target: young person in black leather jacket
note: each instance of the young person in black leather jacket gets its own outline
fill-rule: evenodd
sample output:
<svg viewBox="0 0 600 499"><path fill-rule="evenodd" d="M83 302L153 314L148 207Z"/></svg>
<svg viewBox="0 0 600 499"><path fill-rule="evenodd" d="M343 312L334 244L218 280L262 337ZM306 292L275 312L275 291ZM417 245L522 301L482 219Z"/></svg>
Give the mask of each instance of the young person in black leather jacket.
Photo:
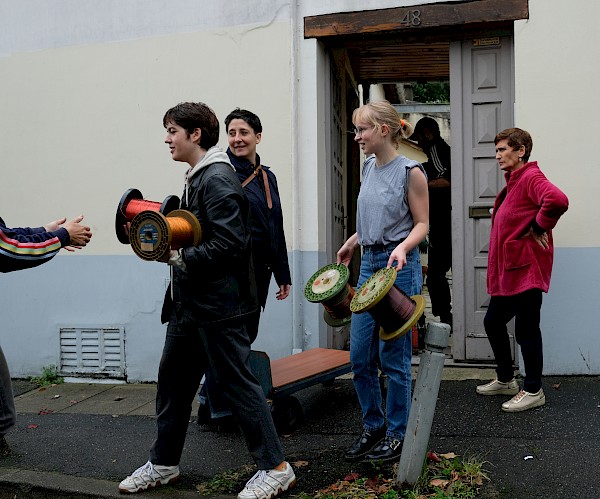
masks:
<svg viewBox="0 0 600 499"><path fill-rule="evenodd" d="M157 411L157 437L151 449L149 461L120 483L119 491L131 493L171 482L179 477L179 464L185 440L193 400L202 377L210 365L218 387L222 391L245 438L249 450L259 470L238 495L238 499L274 497L295 484L295 475L290 465L286 463L263 390L249 368L250 341L247 330L247 321L258 308L252 267L248 201L227 155L218 148L219 124L214 112L203 103L182 103L167 111L162 121L167 131L166 142L174 160L189 164L180 206L197 217L202 227L202 239L198 245L171 252L168 262L172 270L172 280L166 295L162 317L168 324L165 344L158 372Z"/></svg>

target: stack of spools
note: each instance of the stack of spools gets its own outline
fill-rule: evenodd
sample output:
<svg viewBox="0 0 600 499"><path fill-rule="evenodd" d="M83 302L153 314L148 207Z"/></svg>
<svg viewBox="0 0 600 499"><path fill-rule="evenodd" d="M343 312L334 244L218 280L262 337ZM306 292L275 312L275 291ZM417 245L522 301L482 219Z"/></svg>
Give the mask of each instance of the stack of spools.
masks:
<svg viewBox="0 0 600 499"><path fill-rule="evenodd" d="M167 261L171 250L198 245L202 234L200 223L190 211L177 209L180 200L174 196L168 196L162 204L144 200L138 190L130 189L123 195L117 211L116 228L118 239L125 244L130 243L135 254L144 260L153 261ZM125 226L129 223L128 232Z"/></svg>

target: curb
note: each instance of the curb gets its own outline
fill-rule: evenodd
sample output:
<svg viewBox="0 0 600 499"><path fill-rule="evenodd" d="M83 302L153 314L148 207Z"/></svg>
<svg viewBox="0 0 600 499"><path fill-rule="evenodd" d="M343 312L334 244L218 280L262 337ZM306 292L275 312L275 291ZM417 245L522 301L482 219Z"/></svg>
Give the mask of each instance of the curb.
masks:
<svg viewBox="0 0 600 499"><path fill-rule="evenodd" d="M117 482L83 477L65 475L60 473L26 470L0 467L0 497L11 497L11 499L19 499L23 498L34 499L62 498L66 499L99 498L123 498L129 496L125 494L120 494L117 488ZM165 498L198 499L198 492L178 490L168 486L164 486L148 492L137 493L134 497L143 498Z"/></svg>

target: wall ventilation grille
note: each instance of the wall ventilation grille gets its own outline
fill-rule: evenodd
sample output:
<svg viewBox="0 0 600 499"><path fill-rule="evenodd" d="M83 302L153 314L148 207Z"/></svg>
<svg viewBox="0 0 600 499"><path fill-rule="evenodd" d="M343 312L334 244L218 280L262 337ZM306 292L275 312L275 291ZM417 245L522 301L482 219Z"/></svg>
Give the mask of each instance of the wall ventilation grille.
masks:
<svg viewBox="0 0 600 499"><path fill-rule="evenodd" d="M66 327L60 329L60 369L62 374L68 376L104 377L121 379L125 377L125 340L123 328L88 328Z"/></svg>

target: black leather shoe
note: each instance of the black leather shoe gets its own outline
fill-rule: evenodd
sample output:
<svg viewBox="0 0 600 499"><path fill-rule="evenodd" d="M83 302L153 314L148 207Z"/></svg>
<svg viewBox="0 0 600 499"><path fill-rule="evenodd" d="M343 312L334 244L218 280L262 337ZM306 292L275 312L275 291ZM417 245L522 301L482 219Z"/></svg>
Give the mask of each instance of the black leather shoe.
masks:
<svg viewBox="0 0 600 499"><path fill-rule="evenodd" d="M387 436L379 442L363 459L363 461L380 461L384 462L399 459L401 453L403 441L389 436Z"/></svg>
<svg viewBox="0 0 600 499"><path fill-rule="evenodd" d="M380 429L371 431L364 430L360 437L356 441L346 452L343 458L348 461L358 461L370 451L385 435L386 428L384 427Z"/></svg>

